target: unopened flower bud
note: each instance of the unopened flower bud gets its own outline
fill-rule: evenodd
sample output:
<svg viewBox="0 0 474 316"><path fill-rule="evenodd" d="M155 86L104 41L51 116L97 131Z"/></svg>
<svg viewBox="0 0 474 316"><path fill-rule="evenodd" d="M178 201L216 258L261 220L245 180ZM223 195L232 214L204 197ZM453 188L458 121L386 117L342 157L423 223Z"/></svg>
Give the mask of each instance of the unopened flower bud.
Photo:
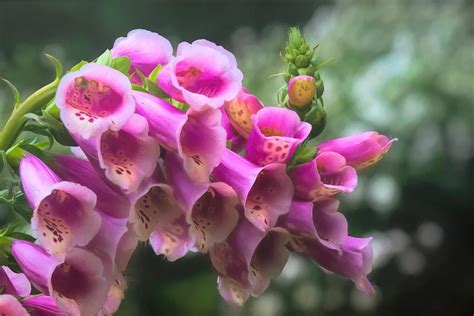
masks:
<svg viewBox="0 0 474 316"><path fill-rule="evenodd" d="M300 110L305 108L311 104L315 95L316 91L315 79L313 77L305 75L300 75L295 77L294 77L289 81L288 90L288 96L290 104L293 107Z"/></svg>
<svg viewBox="0 0 474 316"><path fill-rule="evenodd" d="M311 108L306 114L304 117L304 120L312 125L312 129L309 138L313 138L321 134L325 127L326 123L326 112L324 108L324 107L319 104L313 104Z"/></svg>

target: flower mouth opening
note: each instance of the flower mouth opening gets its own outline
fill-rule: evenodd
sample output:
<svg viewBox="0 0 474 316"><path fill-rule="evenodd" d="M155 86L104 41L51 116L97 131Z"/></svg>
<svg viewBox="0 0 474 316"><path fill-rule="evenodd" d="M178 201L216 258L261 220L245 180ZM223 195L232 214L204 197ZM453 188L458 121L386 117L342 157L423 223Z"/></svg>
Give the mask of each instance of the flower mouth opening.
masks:
<svg viewBox="0 0 474 316"><path fill-rule="evenodd" d="M267 137L278 136L287 136L284 132L278 129L272 127L268 127L264 126L262 127L260 127L260 129L263 135Z"/></svg>
<svg viewBox="0 0 474 316"><path fill-rule="evenodd" d="M214 97L220 94L224 85L223 79L218 75L204 69L200 69L194 66L181 65L181 63L178 63L176 69L176 75L179 85L188 91L192 93L200 94L210 98Z"/></svg>
<svg viewBox="0 0 474 316"><path fill-rule="evenodd" d="M114 167L114 171L118 176L126 175L131 176L133 172L134 163L133 159L140 150L139 146L136 141L135 137L123 131L107 131L102 136L100 146L102 156L105 163Z"/></svg>
<svg viewBox="0 0 474 316"><path fill-rule="evenodd" d="M52 275L51 280L54 291L58 293L58 296L63 297L70 299L76 300L80 299L82 295L87 294L91 289L91 285L86 275L76 267L65 262L59 265L55 270Z"/></svg>
<svg viewBox="0 0 474 316"><path fill-rule="evenodd" d="M107 116L115 112L120 106L123 100L121 95L111 87L101 82L94 80L89 80L82 76L75 78L68 88L66 95L66 101L68 105L78 110L75 115L81 120L93 123L98 118Z"/></svg>

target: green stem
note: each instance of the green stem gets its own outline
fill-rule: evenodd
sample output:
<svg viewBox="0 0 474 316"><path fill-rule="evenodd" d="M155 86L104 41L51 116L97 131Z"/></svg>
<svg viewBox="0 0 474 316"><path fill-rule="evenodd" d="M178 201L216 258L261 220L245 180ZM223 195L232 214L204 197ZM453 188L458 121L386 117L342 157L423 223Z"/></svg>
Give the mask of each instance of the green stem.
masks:
<svg viewBox="0 0 474 316"><path fill-rule="evenodd" d="M7 150L15 141L21 132L23 127L27 120L24 115L28 113L35 112L39 110L50 101L55 94L59 81L60 80L56 80L51 83L41 88L31 95L17 107L13 109L13 111L0 134L0 150Z"/></svg>

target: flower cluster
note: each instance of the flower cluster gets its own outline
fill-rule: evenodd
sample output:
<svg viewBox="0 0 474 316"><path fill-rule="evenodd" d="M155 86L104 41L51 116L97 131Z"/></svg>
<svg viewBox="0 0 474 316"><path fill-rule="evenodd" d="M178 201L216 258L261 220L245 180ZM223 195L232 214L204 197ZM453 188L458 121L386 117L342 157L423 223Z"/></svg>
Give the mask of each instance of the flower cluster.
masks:
<svg viewBox="0 0 474 316"><path fill-rule="evenodd" d="M14 273L5 266L0 272L0 282L6 289L0 297L0 315L26 315L28 309L33 315L109 315L117 311L127 286L124 273L130 257L140 241L148 241L156 254L165 256L168 261L178 260L190 252L207 254L218 276L218 292L231 304L242 305L248 297L261 295L284 268L291 251L309 257L325 270L339 274L353 281L359 289L371 295L374 290L367 277L372 265L370 239L348 236L348 224L335 197L339 192L350 193L356 188L358 171L378 161L389 149L393 141L375 131L309 145L316 122L307 122L303 106L319 101L314 70L300 76L292 76L286 89L289 101L281 107L265 107L261 101L242 87L243 76L233 55L224 48L206 40L179 43L175 57L171 44L162 36L146 30L135 30L116 41L111 51L113 58L129 58L130 66L124 73L98 61L84 64L61 78L54 101L60 112L60 120L78 146L71 149L74 155L54 155L46 162L31 154L26 154L19 165L22 187L33 212L31 225L38 242L13 241L12 253L24 275ZM30 283L43 294L30 298ZM302 64L297 51L290 51L291 59ZM304 49L305 61L314 53ZM310 157L301 154L311 146Z"/></svg>

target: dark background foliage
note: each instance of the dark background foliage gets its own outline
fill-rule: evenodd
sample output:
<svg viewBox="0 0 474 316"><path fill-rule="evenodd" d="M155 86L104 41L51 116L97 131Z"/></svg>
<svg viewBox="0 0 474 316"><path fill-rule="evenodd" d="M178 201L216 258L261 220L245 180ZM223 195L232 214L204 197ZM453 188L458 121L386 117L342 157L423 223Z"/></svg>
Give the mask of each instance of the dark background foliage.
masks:
<svg viewBox="0 0 474 316"><path fill-rule="evenodd" d="M287 26L299 25L310 40L321 43L321 59L336 57L322 72L326 87L325 98L328 115L328 128L321 138L337 137L364 130L375 129L400 139L383 162L362 173L359 187L354 194L343 198L341 207L351 222L350 233L359 236L374 235L375 268L370 278L377 287L377 296L368 298L355 291L350 283L333 276L328 276L307 260L293 255L281 277L273 282L268 292L260 299L251 299L243 309L230 308L223 303L216 290L216 277L205 256L195 255L171 264L154 255L150 247L143 245L138 249L127 272L129 288L119 315L458 315L471 315L474 311L474 288L472 168L474 77L474 45L473 6L471 1L271 1L169 1L0 1L0 76L11 80L25 96L52 78L52 72L42 54L47 52L59 58L68 67L82 59L91 60L113 44L114 39L135 28L146 28L160 33L175 43L206 38L225 46L235 53L246 78L244 84L267 104L275 103L275 91L282 83L281 79L268 79L283 68L278 52L284 44ZM11 98L6 87L0 87L0 122L4 122L11 108ZM10 210L4 207L0 211L0 221L13 220Z"/></svg>

